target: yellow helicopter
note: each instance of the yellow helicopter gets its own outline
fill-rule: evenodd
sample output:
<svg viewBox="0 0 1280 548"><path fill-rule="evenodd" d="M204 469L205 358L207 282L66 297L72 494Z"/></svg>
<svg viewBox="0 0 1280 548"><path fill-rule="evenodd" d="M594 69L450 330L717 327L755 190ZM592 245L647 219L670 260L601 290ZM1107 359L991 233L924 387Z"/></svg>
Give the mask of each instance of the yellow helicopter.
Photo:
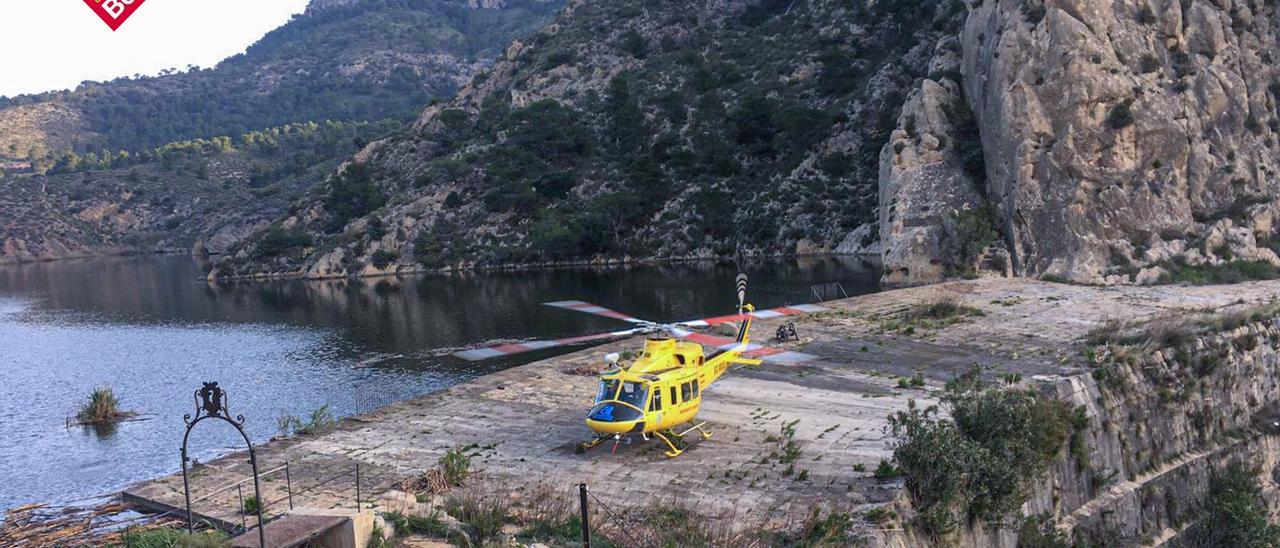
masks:
<svg viewBox="0 0 1280 548"><path fill-rule="evenodd" d="M752 321L826 310L818 305L799 305L760 311L745 302L747 277L739 274L737 281L739 306L736 314L670 324L661 324L637 318L583 301L564 301L545 303L550 306L612 318L637 325L634 329L549 341L532 341L468 350L454 355L472 361L530 351L649 334L638 357L628 365L622 365L618 353L606 356L608 370L600 377L594 404L587 415L586 424L596 435L581 446L584 451L613 438L615 451L623 438L638 435L647 440L652 436L662 440L667 447L666 456L675 458L685 451L684 437L695 430L705 439L712 436L697 419L704 392L733 365L758 365L764 361L792 364L813 360L815 356L752 344L749 337ZM721 337L691 330L741 322L736 338ZM703 345L715 349L707 355Z"/></svg>

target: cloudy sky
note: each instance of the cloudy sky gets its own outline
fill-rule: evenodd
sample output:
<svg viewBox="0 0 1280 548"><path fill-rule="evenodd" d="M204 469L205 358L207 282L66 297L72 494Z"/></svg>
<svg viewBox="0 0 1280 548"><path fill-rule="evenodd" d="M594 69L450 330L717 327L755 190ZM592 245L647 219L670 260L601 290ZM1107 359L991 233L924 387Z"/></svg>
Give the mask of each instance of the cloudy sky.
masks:
<svg viewBox="0 0 1280 548"><path fill-rule="evenodd" d="M118 31L112 32L82 0L0 0L0 97L75 87L84 80L106 80L133 74L154 74L165 68L184 68L190 65L208 67L229 56L239 53L266 33L303 11L309 0L147 0Z"/></svg>

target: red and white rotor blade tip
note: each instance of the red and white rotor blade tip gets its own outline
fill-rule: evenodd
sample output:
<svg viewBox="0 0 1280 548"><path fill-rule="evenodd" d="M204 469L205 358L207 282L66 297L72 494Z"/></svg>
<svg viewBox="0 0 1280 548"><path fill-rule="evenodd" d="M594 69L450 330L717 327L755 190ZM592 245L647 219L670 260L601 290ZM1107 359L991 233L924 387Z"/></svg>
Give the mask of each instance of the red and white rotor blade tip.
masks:
<svg viewBox="0 0 1280 548"><path fill-rule="evenodd" d="M544 303L544 305L569 310L591 314L623 321L636 324L645 323L649 323L644 320L591 303L578 300L561 301Z"/></svg>
<svg viewBox="0 0 1280 548"><path fill-rule="evenodd" d="M678 325L693 327L706 327L730 323L740 322L749 317L756 319L767 319L811 313L821 312L827 310L824 306L810 304L797 305L753 312L748 314L737 314L707 318L679 323Z"/></svg>
<svg viewBox="0 0 1280 548"><path fill-rule="evenodd" d="M533 341L525 341L472 349L453 353L454 356L470 361L478 361L539 350L624 338L636 335L645 332L645 329L633 329L631 330L619 331L553 340Z"/></svg>

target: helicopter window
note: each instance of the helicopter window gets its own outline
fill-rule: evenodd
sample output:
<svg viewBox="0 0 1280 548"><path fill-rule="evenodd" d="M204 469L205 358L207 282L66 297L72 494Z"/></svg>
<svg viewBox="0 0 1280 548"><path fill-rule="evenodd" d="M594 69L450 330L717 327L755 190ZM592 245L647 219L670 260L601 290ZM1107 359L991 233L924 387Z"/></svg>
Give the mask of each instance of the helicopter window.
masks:
<svg viewBox="0 0 1280 548"><path fill-rule="evenodd" d="M679 403L677 396L677 389L674 385L670 389L670 404L675 405Z"/></svg>
<svg viewBox="0 0 1280 548"><path fill-rule="evenodd" d="M624 382L621 387L621 391L618 396L618 400L641 409L645 408L648 398L648 390L646 386L640 383L628 382Z"/></svg>
<svg viewBox="0 0 1280 548"><path fill-rule="evenodd" d="M691 383L683 383L681 386L681 401L686 402L690 401L692 398Z"/></svg>
<svg viewBox="0 0 1280 548"><path fill-rule="evenodd" d="M699 381L695 379L692 384L692 393L694 398L698 398L700 393L699 388Z"/></svg>
<svg viewBox="0 0 1280 548"><path fill-rule="evenodd" d="M696 361L696 363L698 366L702 366L704 362L704 358L700 356L699 356Z"/></svg>
<svg viewBox="0 0 1280 548"><path fill-rule="evenodd" d="M686 361L685 356L677 354L676 357L677 362L682 366L685 365Z"/></svg>
<svg viewBox="0 0 1280 548"><path fill-rule="evenodd" d="M650 411L662 411L662 393L661 389L659 389L654 391L654 394L650 404Z"/></svg>
<svg viewBox="0 0 1280 548"><path fill-rule="evenodd" d="M600 382L595 402L598 402L615 399L614 398L618 391L619 380L605 380Z"/></svg>

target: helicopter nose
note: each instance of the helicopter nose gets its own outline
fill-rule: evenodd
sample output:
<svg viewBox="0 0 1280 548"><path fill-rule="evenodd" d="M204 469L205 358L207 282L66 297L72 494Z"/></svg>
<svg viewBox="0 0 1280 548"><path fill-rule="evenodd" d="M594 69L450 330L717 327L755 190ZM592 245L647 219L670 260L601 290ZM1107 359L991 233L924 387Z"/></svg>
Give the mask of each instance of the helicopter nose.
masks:
<svg viewBox="0 0 1280 548"><path fill-rule="evenodd" d="M596 432L610 434L619 434L644 431L643 413L633 407L613 401L608 401L600 403L593 407L586 420L587 426Z"/></svg>
<svg viewBox="0 0 1280 548"><path fill-rule="evenodd" d="M617 434L638 433L644 430L644 421L601 422L589 418L586 421L587 426L592 430L598 433L605 434Z"/></svg>

